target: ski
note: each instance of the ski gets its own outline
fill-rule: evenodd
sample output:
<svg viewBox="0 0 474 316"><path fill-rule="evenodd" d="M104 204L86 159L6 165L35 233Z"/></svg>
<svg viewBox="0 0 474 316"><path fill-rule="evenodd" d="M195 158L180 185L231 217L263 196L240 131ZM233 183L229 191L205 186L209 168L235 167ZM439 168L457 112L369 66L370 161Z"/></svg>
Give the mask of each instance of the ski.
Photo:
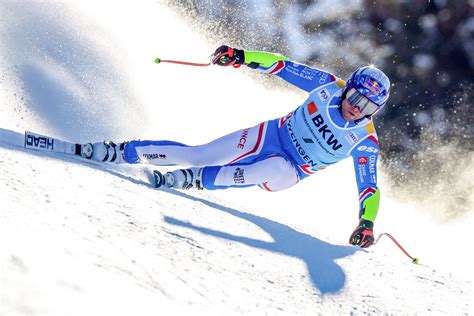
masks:
<svg viewBox="0 0 474 316"><path fill-rule="evenodd" d="M93 149L92 144L81 144L73 143L47 136L27 131L25 131L24 148L34 150L46 151L65 154L78 156L89 159L92 157L92 153Z"/></svg>

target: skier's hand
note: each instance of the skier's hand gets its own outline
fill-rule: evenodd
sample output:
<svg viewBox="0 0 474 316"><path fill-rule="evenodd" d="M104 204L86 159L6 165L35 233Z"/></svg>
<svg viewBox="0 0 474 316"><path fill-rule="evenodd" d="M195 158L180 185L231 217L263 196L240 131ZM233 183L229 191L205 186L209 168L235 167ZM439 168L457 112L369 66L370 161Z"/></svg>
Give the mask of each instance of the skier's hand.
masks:
<svg viewBox="0 0 474 316"><path fill-rule="evenodd" d="M359 224L352 234L350 238L349 243L353 245L358 245L363 248L366 248L372 245L374 241L373 228L373 222L368 220L360 220Z"/></svg>
<svg viewBox="0 0 474 316"><path fill-rule="evenodd" d="M244 50L234 49L225 45L222 45L215 51L211 58L212 64L215 64L221 66L239 65L244 63Z"/></svg>

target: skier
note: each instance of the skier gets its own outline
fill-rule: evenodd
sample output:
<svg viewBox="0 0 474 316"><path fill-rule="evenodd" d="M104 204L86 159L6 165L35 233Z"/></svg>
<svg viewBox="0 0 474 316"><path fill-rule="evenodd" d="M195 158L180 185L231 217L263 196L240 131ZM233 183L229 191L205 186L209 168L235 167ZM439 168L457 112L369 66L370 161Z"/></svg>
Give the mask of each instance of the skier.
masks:
<svg viewBox="0 0 474 316"><path fill-rule="evenodd" d="M214 65L239 67L243 65L277 76L308 92L309 96L303 104L284 117L263 122L255 126L237 131L200 146L191 146L171 141L137 140L116 144L112 142L93 143L92 159L105 162L148 163L161 166L180 165L190 167L162 174L157 172L157 185L178 189L188 189L192 188L212 190L257 185L268 191L282 190L294 185L302 179L343 159L352 155L359 194L359 223L350 237L349 243L368 248L373 242L373 224L378 211L380 194L377 185L376 168L379 146L372 116L385 105L389 96L390 81L382 71L372 66L368 66L357 69L346 82L327 72L292 61L285 57L271 53L236 49L223 45L216 50L211 60Z"/></svg>

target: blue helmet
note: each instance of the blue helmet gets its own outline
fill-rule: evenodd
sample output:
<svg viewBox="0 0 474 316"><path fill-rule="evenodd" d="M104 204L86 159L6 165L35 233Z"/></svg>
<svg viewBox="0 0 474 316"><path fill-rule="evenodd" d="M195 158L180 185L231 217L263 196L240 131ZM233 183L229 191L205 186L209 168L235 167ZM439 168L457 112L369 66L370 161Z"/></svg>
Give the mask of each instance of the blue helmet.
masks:
<svg viewBox="0 0 474 316"><path fill-rule="evenodd" d="M381 109L386 103L389 97L390 88L391 84L389 79L386 74L379 69L373 66L366 66L358 69L351 74L346 84L346 93L352 88L356 89L358 92L377 105L377 111ZM371 114L375 114L375 112Z"/></svg>

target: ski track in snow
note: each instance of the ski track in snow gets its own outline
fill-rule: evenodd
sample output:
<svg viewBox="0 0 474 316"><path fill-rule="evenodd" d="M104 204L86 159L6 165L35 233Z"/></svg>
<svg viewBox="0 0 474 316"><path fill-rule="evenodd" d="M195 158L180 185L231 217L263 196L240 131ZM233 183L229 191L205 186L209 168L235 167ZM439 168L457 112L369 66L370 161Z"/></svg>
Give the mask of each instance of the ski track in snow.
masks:
<svg viewBox="0 0 474 316"><path fill-rule="evenodd" d="M40 5L32 2L28 9L13 3L0 3L0 11L8 13L0 27L5 39L2 43L0 133L0 262L1 266L0 315L97 315L204 314L286 314L291 315L384 313L403 314L465 314L471 311L472 277L463 277L463 271L451 271L429 264L413 265L386 239L367 251L347 245L346 240L357 220L343 212L347 202L323 184L327 180L342 191L353 187L327 179L354 174L350 166L342 164L287 192L271 194L258 190L215 192L183 192L153 189L150 185L150 166L106 165L65 156L25 150L22 146L24 129L77 141L84 141L164 135L196 143L242 127L292 110L285 101L302 101L299 97L273 92L269 101L268 92L241 75L220 69L162 68L163 76L147 72L152 63L141 64L138 60L153 59L141 51L161 51L176 55L175 36L159 30L172 29L203 57L210 49L163 6L149 2L117 5L115 15L110 15L106 5L89 3ZM386 202L378 221L389 228L400 227L413 249L416 245L414 230L429 226L412 214L414 222L404 226L403 213L393 202ZM181 126L195 126L197 118L204 116L199 124L214 127L190 133L177 127L174 118L182 112L174 106L183 92L174 88L156 90L156 86L172 87L178 82L188 86L186 93L193 96L192 102L179 102L187 114L179 117ZM230 82L252 92L229 101L228 108L239 108L232 121L216 120L226 110L213 108L228 95L222 92ZM310 199L297 203L304 197L313 196L315 191L328 199L314 209ZM252 101L275 106L251 117ZM154 36L166 45L148 44L136 34ZM401 220L391 224L395 211L400 211ZM353 210L355 202L348 198L347 209ZM120 22L125 15L134 27ZM429 244L421 235L419 246ZM200 82L195 84L197 71L201 71ZM439 241L441 237L434 235L427 240ZM83 12L82 20L77 20L76 12ZM434 248L425 255L436 257ZM116 65L122 57L127 61Z"/></svg>

